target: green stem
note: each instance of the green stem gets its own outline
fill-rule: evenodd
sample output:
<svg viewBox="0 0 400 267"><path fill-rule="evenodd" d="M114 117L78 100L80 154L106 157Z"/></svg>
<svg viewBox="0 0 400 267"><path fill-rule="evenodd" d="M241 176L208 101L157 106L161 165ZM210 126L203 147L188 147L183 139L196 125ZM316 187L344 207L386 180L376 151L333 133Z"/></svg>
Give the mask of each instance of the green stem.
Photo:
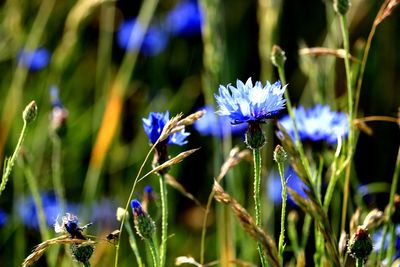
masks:
<svg viewBox="0 0 400 267"><path fill-rule="evenodd" d="M356 261L356 267L364 267L364 259L362 258L357 258Z"/></svg>
<svg viewBox="0 0 400 267"><path fill-rule="evenodd" d="M396 163L395 170L393 176L391 187L390 195L389 199L388 210L387 218L388 218L387 222L384 224L382 236L381 247L379 253L379 258L378 258L380 262L383 261L385 252L384 245L385 245L386 235L388 231L389 225L393 224L392 223L391 218L392 214L394 211L394 202L396 191L398 187L398 182L400 174L400 146L399 146Z"/></svg>
<svg viewBox="0 0 400 267"><path fill-rule="evenodd" d="M345 50L345 57L344 59L345 63L346 77L347 89L348 101L349 123L348 146L347 157L351 160L353 153L353 142L354 128L352 124L353 118L353 95L352 84L351 69L349 57L349 40L347 20L345 15L340 15L340 24L342 33L344 50ZM346 173L344 187L343 204L342 209L341 232L343 232L345 227L347 211L347 207L349 195L349 189L351 169L351 162L350 160L346 168Z"/></svg>
<svg viewBox="0 0 400 267"><path fill-rule="evenodd" d="M4 190L8 181L10 175L13 167L22 145L25 136L27 131L27 125L25 121L24 123L16 147L13 154L11 158L5 160L4 169L0 186L0 197Z"/></svg>
<svg viewBox="0 0 400 267"><path fill-rule="evenodd" d="M279 254L280 256L281 264L283 264L283 260L284 242L285 224L286 212L287 192L287 187L284 175L284 167L282 163L278 163L278 167L281 180L282 188L282 200L281 221L281 226L278 247Z"/></svg>
<svg viewBox="0 0 400 267"><path fill-rule="evenodd" d="M254 167L254 193L255 209L256 225L261 228L262 227L261 212L260 186L261 184L261 153L260 149L253 149ZM261 262L263 267L266 267L267 265L266 259L264 254L263 249L261 244L258 244L258 250Z"/></svg>
<svg viewBox="0 0 400 267"><path fill-rule="evenodd" d="M144 266L137 246L136 239L133 231L129 223L125 223L124 225L127 232L129 236L129 241L131 248L134 253L138 266L138 267L142 267Z"/></svg>
<svg viewBox="0 0 400 267"><path fill-rule="evenodd" d="M82 264L84 265L82 266L87 267L91 267L91 265L89 261L86 262Z"/></svg>
<svg viewBox="0 0 400 267"><path fill-rule="evenodd" d="M150 251L152 256L153 262L153 266L155 267L159 267L158 261L159 257L157 251L154 240L153 239L153 238L149 239L148 238L147 242L149 246Z"/></svg>
<svg viewBox="0 0 400 267"><path fill-rule="evenodd" d="M160 191L161 200L162 212L161 236L160 255L160 266L162 267L165 265L166 253L167 244L168 222L168 215L167 194L167 189L164 177L161 175L159 175Z"/></svg>

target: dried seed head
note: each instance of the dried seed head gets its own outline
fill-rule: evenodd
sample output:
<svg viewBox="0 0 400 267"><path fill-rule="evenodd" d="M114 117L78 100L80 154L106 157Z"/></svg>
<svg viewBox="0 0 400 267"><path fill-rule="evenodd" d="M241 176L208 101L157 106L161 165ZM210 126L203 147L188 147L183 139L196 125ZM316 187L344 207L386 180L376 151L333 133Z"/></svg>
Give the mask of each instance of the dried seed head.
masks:
<svg viewBox="0 0 400 267"><path fill-rule="evenodd" d="M346 253L348 240L348 236L346 232L344 231L343 231L340 236L339 244L338 245L339 252L342 256L343 255Z"/></svg>

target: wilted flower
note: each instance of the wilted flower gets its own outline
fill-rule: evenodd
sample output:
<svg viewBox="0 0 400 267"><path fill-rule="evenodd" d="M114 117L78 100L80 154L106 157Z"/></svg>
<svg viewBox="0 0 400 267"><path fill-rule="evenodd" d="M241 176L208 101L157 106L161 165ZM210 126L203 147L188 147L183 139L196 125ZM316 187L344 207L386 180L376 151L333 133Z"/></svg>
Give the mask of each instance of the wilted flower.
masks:
<svg viewBox="0 0 400 267"><path fill-rule="evenodd" d="M171 34L184 37L200 35L202 26L203 16L199 5L196 0L183 0L176 5L166 16L166 22L167 28Z"/></svg>
<svg viewBox="0 0 400 267"><path fill-rule="evenodd" d="M162 132L164 127L169 120L169 113L168 111L165 113L150 112L148 119L144 118L142 119L145 132L149 138L151 144L155 144ZM183 130L173 134L168 137L164 142L167 144L175 144L181 146L187 143L186 137L190 135L190 133L187 133Z"/></svg>
<svg viewBox="0 0 400 267"><path fill-rule="evenodd" d="M209 135L219 137L223 137L229 134L236 135L244 134L247 129L247 124L233 125L231 124L229 118L225 116L221 117L216 115L213 106L206 106L202 109L207 110L203 117L198 120L194 123L194 127L200 134L205 135Z"/></svg>
<svg viewBox="0 0 400 267"><path fill-rule="evenodd" d="M251 78L249 78L244 85L243 81L237 80L237 85L236 87L229 85L225 87L221 85L219 88L219 95L214 95L219 106L217 113L222 116L228 116L232 124L238 124L246 122L249 123L262 123L278 114L280 110L284 109L285 100L283 98L283 94L285 90L286 86L282 88L280 81L278 81L271 85L268 81L264 87L259 81L253 85Z"/></svg>
<svg viewBox="0 0 400 267"><path fill-rule="evenodd" d="M68 233L71 237L72 238L82 239L86 240L86 236L85 238L82 233L84 229L86 229L90 224L86 225L82 227L79 226L79 222L77 216L74 215L69 213L66 213L66 215L62 217L61 221L58 221L58 216L54 225L54 229L56 233Z"/></svg>
<svg viewBox="0 0 400 267"><path fill-rule="evenodd" d="M160 53L164 50L168 43L168 35L159 25L155 24L151 24L148 28L146 33L144 33L143 25L139 24L141 23L135 19L131 19L123 22L119 27L117 39L118 41L118 45L122 48L129 51L140 50L143 55L150 56L154 56Z"/></svg>
<svg viewBox="0 0 400 267"><path fill-rule="evenodd" d="M300 139L303 141L305 140L318 141L325 141L331 144L336 144L338 136L347 136L349 129L348 119L345 113L341 112L335 112L331 111L329 106L317 105L315 107L305 110L302 106L293 109L295 119ZM279 121L293 139L295 138L293 122L288 114L281 119Z"/></svg>
<svg viewBox="0 0 400 267"><path fill-rule="evenodd" d="M17 56L18 63L24 66L28 69L32 71L37 71L42 69L48 65L50 60L50 53L46 50L48 49L42 48L34 49L34 50L23 48L25 49L21 49Z"/></svg>
<svg viewBox="0 0 400 267"><path fill-rule="evenodd" d="M65 135L67 130L67 126L66 122L68 117L68 111L63 105L59 97L59 91L58 87L54 86L51 86L50 90L50 94L52 107L51 119L50 124L51 130L55 132L57 135L61 137Z"/></svg>

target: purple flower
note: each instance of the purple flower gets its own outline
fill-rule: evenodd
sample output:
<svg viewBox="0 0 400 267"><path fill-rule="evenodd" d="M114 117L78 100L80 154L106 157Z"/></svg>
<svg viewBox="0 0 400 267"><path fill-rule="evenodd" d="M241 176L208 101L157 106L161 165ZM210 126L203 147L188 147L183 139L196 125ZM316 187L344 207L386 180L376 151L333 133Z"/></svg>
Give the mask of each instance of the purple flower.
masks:
<svg viewBox="0 0 400 267"><path fill-rule="evenodd" d="M18 63L24 66L31 71L37 71L42 69L48 65L50 61L50 53L44 48L39 48L34 50L24 49L26 48L22 49L21 49L17 56Z"/></svg>
<svg viewBox="0 0 400 267"><path fill-rule="evenodd" d="M185 0L180 2L167 14L166 19L166 24L169 31L172 35L187 37L200 35L202 26L203 19L203 15L199 6L196 0Z"/></svg>
<svg viewBox="0 0 400 267"><path fill-rule="evenodd" d="M142 119L143 123L143 128L149 139L151 144L155 144L162 132L164 127L169 120L169 113L168 111L165 113L150 112L148 119L144 118ZM167 144L175 144L181 146L187 143L186 137L190 135L190 133L187 133L183 130L173 134L168 137L164 142Z"/></svg>
<svg viewBox="0 0 400 267"><path fill-rule="evenodd" d="M345 113L341 112L335 112L331 111L329 106L317 105L315 107L305 110L302 106L293 109L299 136L302 141L306 140L310 140L315 142L320 141L325 141L331 144L336 144L338 136L347 136L349 130L348 119ZM294 127L291 119L289 115L286 115L279 121L293 139L295 138L294 131Z"/></svg>
<svg viewBox="0 0 400 267"><path fill-rule="evenodd" d="M195 129L201 134L210 136L223 137L229 134L236 135L240 135L244 134L247 129L247 124L233 125L230 122L229 118L224 116L225 117L217 116L215 113L215 109L211 106L206 106L202 109L207 110L203 117L196 121L194 124Z"/></svg>
<svg viewBox="0 0 400 267"><path fill-rule="evenodd" d="M249 78L244 85L243 81L237 80L237 85L236 87L229 85L225 87L221 85L219 88L219 95L214 95L219 106L218 115L229 117L231 124L238 124L246 122L249 123L262 123L278 114L280 110L284 109L285 100L283 98L285 87L282 88L280 81L279 81L271 85L268 81L264 87L259 81L253 85L251 78Z"/></svg>
<svg viewBox="0 0 400 267"><path fill-rule="evenodd" d="M168 43L168 35L159 25L155 24L151 24L148 28L145 34L143 27L136 19L131 19L123 22L120 26L118 32L117 38L119 46L124 49L129 51L140 50L143 55L150 56L154 56L162 52L166 47Z"/></svg>

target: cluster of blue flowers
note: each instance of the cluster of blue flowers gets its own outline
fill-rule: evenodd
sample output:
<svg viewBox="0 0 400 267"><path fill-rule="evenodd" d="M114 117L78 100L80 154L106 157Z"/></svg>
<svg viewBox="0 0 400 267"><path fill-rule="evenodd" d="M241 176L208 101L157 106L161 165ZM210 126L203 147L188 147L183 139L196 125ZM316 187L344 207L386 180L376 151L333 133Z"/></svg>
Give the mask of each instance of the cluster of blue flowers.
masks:
<svg viewBox="0 0 400 267"><path fill-rule="evenodd" d="M308 140L316 142L321 141L325 141L330 144L336 144L339 136L342 138L347 136L349 129L348 118L344 112L335 112L331 111L329 106L317 105L307 110L302 106L298 107L293 110L296 123L300 139L303 141ZM295 138L295 133L292 121L289 115L282 117L279 121L294 141Z"/></svg>
<svg viewBox="0 0 400 267"><path fill-rule="evenodd" d="M174 7L166 16L164 22L154 22L150 24L146 32L144 32L144 26L135 18L128 19L122 22L119 27L117 39L118 44L121 48L129 51L140 50L141 53L146 56L155 56L162 52L167 46L169 41L170 35L186 37L201 35L202 13L196 0L183 0Z"/></svg>

